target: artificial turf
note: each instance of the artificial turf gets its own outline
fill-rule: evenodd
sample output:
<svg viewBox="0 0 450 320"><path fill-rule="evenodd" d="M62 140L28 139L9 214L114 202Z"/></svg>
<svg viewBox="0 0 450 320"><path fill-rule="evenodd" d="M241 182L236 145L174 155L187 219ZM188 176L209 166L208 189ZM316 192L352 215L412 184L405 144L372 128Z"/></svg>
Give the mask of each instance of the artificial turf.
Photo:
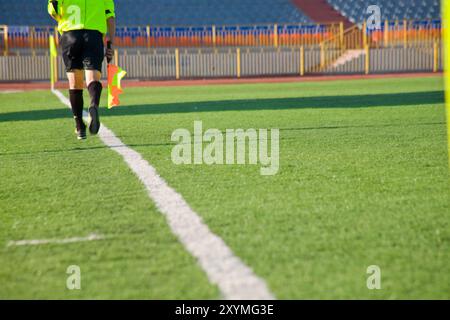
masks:
<svg viewBox="0 0 450 320"><path fill-rule="evenodd" d="M25 113L35 110L58 110L64 117L38 121L29 120L0 121L0 175L1 179L0 200L0 299L120 299L168 299L193 298L211 299L220 297L218 289L209 284L205 275L169 230L162 215L156 210L143 187L116 153L104 147L98 138L81 143L74 139L73 125L70 113L50 92L37 91L18 94L1 94L0 117L11 112ZM105 240L67 244L8 247L9 241L27 239L61 239L87 236L92 233L104 236ZM81 270L81 290L70 290L66 289L67 269L71 265L78 265Z"/></svg>
<svg viewBox="0 0 450 320"><path fill-rule="evenodd" d="M150 88L127 88L120 108L103 111L103 122L127 144L142 154L203 218L210 228L224 240L240 258L265 280L278 299L323 298L442 298L450 298L449 253L450 235L449 224L450 194L443 86L441 77L408 79L388 79L299 83ZM217 298L219 294L170 232L137 180L117 155L103 147L97 137L80 144L74 140L69 113L50 93L33 92L3 95L0 115L2 143L0 149L2 188L0 192L1 236L3 241L32 238L57 238L82 235L94 231L112 237L99 242L35 247L1 248L0 297L68 297ZM280 172L274 176L260 176L258 165L175 165L171 160L171 134L177 128L188 128L192 133L194 120L202 120L204 129L280 128ZM64 267L70 260L86 265L86 288L77 293L65 291ZM382 290L368 290L366 268L371 265L381 266Z"/></svg>

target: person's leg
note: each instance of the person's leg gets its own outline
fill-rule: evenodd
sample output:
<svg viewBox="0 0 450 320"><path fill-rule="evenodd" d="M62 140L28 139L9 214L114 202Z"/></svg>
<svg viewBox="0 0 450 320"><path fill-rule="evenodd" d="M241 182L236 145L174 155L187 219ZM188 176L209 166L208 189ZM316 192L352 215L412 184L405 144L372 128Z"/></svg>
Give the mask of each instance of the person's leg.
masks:
<svg viewBox="0 0 450 320"><path fill-rule="evenodd" d="M86 70L85 76L86 78L86 83L90 96L91 100L90 107L98 108L99 107L100 99L102 91L102 85L100 81L101 77L101 73L99 71L95 70Z"/></svg>
<svg viewBox="0 0 450 320"><path fill-rule="evenodd" d="M85 78L87 87L89 87L89 85L96 82L100 82L101 76L102 75L100 71L94 70L86 70L85 73Z"/></svg>
<svg viewBox="0 0 450 320"><path fill-rule="evenodd" d="M102 65L104 58L103 36L99 31L87 30L85 33L85 46L83 63L86 70L85 74L87 87L89 92L91 101L90 102L89 112L90 116L89 130L91 134L97 134L100 128L99 111L98 112L102 90L102 85L100 81Z"/></svg>
<svg viewBox="0 0 450 320"><path fill-rule="evenodd" d="M66 72L69 83L69 90L83 90L84 86L84 70L80 69L76 69Z"/></svg>
<svg viewBox="0 0 450 320"><path fill-rule="evenodd" d="M83 70L73 70L66 73L69 81L69 95L71 106L75 121L76 125L77 134L79 139L84 139L86 136L86 126L83 120L83 110L84 106L83 95L83 87L84 83L83 74Z"/></svg>
<svg viewBox="0 0 450 320"><path fill-rule="evenodd" d="M91 102L90 100L89 115L90 115L89 130L91 134L97 134L100 128L99 112L98 111L102 90L102 85L100 81L101 77L101 73L96 70L86 70L86 82Z"/></svg>
<svg viewBox="0 0 450 320"><path fill-rule="evenodd" d="M83 107L83 86L84 82L83 75L83 63L82 59L83 39L80 31L69 31L62 35L60 44L62 49L63 57L69 82L69 94L72 112L75 120L78 139L86 139L86 126L82 119Z"/></svg>

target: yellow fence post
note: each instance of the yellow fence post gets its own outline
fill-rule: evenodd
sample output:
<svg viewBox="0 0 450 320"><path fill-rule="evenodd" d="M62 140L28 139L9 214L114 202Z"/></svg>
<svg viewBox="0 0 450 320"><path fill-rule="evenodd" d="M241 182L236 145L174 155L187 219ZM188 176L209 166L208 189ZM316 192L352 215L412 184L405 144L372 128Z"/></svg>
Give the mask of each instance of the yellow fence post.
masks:
<svg viewBox="0 0 450 320"><path fill-rule="evenodd" d="M175 53L176 70L176 80L179 80L180 78L180 59L179 50L180 49L176 48Z"/></svg>
<svg viewBox="0 0 450 320"><path fill-rule="evenodd" d="M216 31L216 27L214 24L212 27L212 38L213 46L215 47L217 42Z"/></svg>
<svg viewBox="0 0 450 320"><path fill-rule="evenodd" d="M237 78L240 78L241 76L241 52L240 48L237 48L236 51L237 57L236 61L237 67Z"/></svg>
<svg viewBox="0 0 450 320"><path fill-rule="evenodd" d="M150 33L150 26L148 25L146 26L147 42L147 47L149 48L151 46Z"/></svg>
<svg viewBox="0 0 450 320"><path fill-rule="evenodd" d="M30 48L32 51L32 55L35 56L34 43L34 39L35 27L30 27L29 30L29 40Z"/></svg>
<svg viewBox="0 0 450 320"><path fill-rule="evenodd" d="M367 43L367 24L365 20L363 23L363 49Z"/></svg>
<svg viewBox="0 0 450 320"><path fill-rule="evenodd" d="M305 70L305 55L304 46L301 46L300 51L300 75L303 76L304 76Z"/></svg>
<svg viewBox="0 0 450 320"><path fill-rule="evenodd" d="M433 64L433 72L438 72L439 66L439 53L438 42L436 41L434 41L434 45Z"/></svg>
<svg viewBox="0 0 450 320"><path fill-rule="evenodd" d="M320 66L322 69L325 65L325 50L324 48L325 46L323 42L320 45Z"/></svg>
<svg viewBox="0 0 450 320"><path fill-rule="evenodd" d="M6 57L8 54L9 45L8 43L9 39L8 41L8 26L5 26L4 33L4 41L5 45L4 54Z"/></svg>
<svg viewBox="0 0 450 320"><path fill-rule="evenodd" d="M389 44L389 22L386 18L384 28L384 47L387 47Z"/></svg>
<svg viewBox="0 0 450 320"><path fill-rule="evenodd" d="M367 43L365 46L365 57L366 55L365 64L365 73L367 76L370 72L370 51L369 46Z"/></svg>
<svg viewBox="0 0 450 320"><path fill-rule="evenodd" d="M345 49L344 46L344 24L341 20L340 25L340 43L341 49Z"/></svg>
<svg viewBox="0 0 450 320"><path fill-rule="evenodd" d="M274 26L274 47L278 47L278 26L276 23Z"/></svg>
<svg viewBox="0 0 450 320"><path fill-rule="evenodd" d="M405 18L404 23L403 34L404 40L403 38L404 42L404 48L407 48L407 21Z"/></svg>

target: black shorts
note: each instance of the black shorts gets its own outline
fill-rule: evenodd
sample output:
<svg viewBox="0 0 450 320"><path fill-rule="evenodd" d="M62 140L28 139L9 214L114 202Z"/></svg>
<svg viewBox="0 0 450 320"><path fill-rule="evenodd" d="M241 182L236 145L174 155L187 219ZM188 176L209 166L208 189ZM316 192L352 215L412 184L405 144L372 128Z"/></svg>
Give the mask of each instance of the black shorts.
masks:
<svg viewBox="0 0 450 320"><path fill-rule="evenodd" d="M101 32L94 30L74 30L72 31L64 32L61 38L60 44L62 49L64 63L67 72L77 69L82 70L96 70L101 71L104 58L104 51L103 36Z"/></svg>

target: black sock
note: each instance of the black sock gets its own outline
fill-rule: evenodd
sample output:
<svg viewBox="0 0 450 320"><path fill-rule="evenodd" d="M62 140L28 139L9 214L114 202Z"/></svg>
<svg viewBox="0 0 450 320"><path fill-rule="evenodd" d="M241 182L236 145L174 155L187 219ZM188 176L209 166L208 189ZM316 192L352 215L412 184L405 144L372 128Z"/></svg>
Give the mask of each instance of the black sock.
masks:
<svg viewBox="0 0 450 320"><path fill-rule="evenodd" d="M97 108L99 107L100 99L102 91L102 86L101 82L97 81L94 81L89 84L88 89L91 98L91 102L90 107L94 107Z"/></svg>
<svg viewBox="0 0 450 320"><path fill-rule="evenodd" d="M77 128L78 129L85 128L85 125L83 121L83 109L84 105L83 96L83 90L79 89L70 89L69 92L71 107L75 120Z"/></svg>

